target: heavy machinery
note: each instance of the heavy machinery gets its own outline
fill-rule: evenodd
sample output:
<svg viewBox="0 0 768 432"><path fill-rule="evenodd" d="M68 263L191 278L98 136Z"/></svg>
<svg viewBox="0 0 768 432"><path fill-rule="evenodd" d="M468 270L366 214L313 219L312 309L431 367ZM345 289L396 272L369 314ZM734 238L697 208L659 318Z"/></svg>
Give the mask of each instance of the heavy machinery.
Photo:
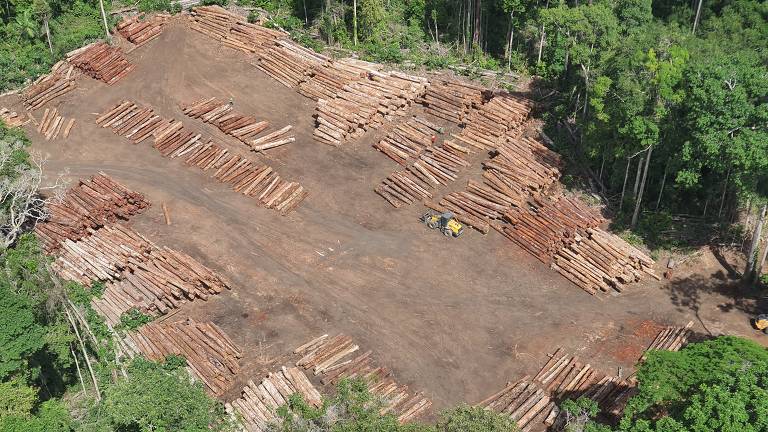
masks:
<svg viewBox="0 0 768 432"><path fill-rule="evenodd" d="M764 333L768 334L768 314L760 314L755 317L753 321L754 327L759 330L763 331Z"/></svg>
<svg viewBox="0 0 768 432"><path fill-rule="evenodd" d="M446 236L454 238L461 236L464 230L464 226L459 221L455 219L454 214L451 212L438 213L433 211L429 211L422 216L421 221L425 223L430 229L438 229Z"/></svg>

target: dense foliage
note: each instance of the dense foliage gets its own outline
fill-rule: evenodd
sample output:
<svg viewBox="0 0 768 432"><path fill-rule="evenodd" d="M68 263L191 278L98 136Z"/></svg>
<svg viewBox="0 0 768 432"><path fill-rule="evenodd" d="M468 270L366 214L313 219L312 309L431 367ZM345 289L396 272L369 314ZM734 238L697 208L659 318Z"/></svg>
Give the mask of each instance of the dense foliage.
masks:
<svg viewBox="0 0 768 432"><path fill-rule="evenodd" d="M79 431L211 431L225 431L233 429L221 403L208 396L200 383L191 384L189 374L178 361L171 361L161 364L148 361L137 357L126 367L127 377L119 380L105 389L102 401L97 405L93 406L88 415L78 426Z"/></svg>
<svg viewBox="0 0 768 432"><path fill-rule="evenodd" d="M678 352L659 351L651 352L638 370L638 393L629 401L616 431L625 432L743 431L768 431L768 349L748 340L730 336L724 336L715 339L689 345ZM611 428L593 421L598 407L591 401L581 399L576 401L568 401L562 405L568 420L565 424L565 430L578 430L594 432L610 432Z"/></svg>
<svg viewBox="0 0 768 432"><path fill-rule="evenodd" d="M95 39L104 38L105 33L100 12L98 0L8 0L0 4L0 92L19 86L44 73L67 52ZM105 8L109 9L110 1L104 0Z"/></svg>

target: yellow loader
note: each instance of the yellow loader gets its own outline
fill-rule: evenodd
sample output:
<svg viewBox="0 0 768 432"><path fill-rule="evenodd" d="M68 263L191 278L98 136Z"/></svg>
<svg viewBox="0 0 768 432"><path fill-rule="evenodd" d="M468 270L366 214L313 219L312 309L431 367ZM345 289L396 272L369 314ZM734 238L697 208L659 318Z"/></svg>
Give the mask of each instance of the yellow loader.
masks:
<svg viewBox="0 0 768 432"><path fill-rule="evenodd" d="M760 314L755 317L753 321L754 327L759 330L763 331L764 333L768 334L768 314Z"/></svg>
<svg viewBox="0 0 768 432"><path fill-rule="evenodd" d="M421 217L421 221L427 225L430 229L439 229L445 236L455 238L461 236L464 230L464 226L457 220L455 218L453 212L446 212L441 214L430 210Z"/></svg>

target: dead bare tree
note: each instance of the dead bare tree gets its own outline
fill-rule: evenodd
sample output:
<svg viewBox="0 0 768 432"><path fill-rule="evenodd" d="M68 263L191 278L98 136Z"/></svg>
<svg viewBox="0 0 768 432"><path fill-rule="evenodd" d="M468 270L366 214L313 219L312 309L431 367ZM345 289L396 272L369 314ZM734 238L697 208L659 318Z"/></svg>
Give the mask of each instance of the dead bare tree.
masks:
<svg viewBox="0 0 768 432"><path fill-rule="evenodd" d="M6 248L13 244L21 233L32 227L37 221L45 219L48 215L46 208L46 204L51 201L60 200L60 194L63 190L61 178L57 179L52 186L42 186L42 174L45 161L39 155L33 154L27 155L22 143L18 141L0 140L0 206L0 248ZM46 193L48 197L44 197L42 193Z"/></svg>

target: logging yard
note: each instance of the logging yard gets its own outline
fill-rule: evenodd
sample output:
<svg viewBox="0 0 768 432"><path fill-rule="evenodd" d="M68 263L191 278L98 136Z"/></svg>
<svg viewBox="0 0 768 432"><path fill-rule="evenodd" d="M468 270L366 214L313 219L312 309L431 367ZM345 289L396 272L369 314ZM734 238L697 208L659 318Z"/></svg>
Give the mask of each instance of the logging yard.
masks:
<svg viewBox="0 0 768 432"><path fill-rule="evenodd" d="M725 333L751 336L745 312L721 307L735 300L728 290L727 272L715 258L681 265L665 279L666 266L609 231L606 216L559 182L569 162L552 150L538 130L536 98L524 91L510 93L442 73L410 74L354 59L332 60L293 43L285 33L253 24L216 6L203 6L181 15L126 19L115 28L112 45L100 42L72 52L49 73L18 94L0 97L0 115L9 126L25 128L45 163L46 182L65 176L69 188L36 231L59 276L89 285L99 280L107 285L103 296L92 307L113 327L132 308L155 317L152 322L126 334L121 345L126 354L160 359L169 354L185 355L193 375L232 412L239 412L246 430L262 430L274 416L270 410L298 390L315 406L340 378L363 376L401 422L428 420L444 409L464 402L510 414L523 430L543 430L556 417L556 400L584 394L615 413L632 393L634 365L648 348L678 350L691 337ZM427 211L451 211L466 230L455 240L428 229L418 219ZM718 286L686 299L695 285Z"/></svg>

